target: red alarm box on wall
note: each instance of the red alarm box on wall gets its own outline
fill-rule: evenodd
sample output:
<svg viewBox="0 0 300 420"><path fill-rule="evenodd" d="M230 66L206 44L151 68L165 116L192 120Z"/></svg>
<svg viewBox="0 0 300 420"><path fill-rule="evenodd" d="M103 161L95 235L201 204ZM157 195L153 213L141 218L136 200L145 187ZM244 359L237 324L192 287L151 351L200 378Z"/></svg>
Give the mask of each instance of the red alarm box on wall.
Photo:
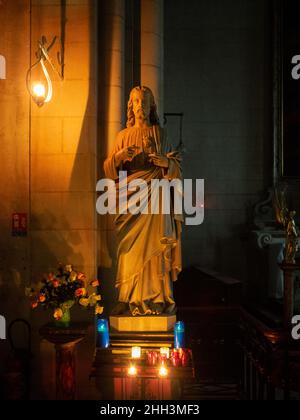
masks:
<svg viewBox="0 0 300 420"><path fill-rule="evenodd" d="M27 236L27 214L25 213L13 213L12 216L12 236L18 237L22 237Z"/></svg>

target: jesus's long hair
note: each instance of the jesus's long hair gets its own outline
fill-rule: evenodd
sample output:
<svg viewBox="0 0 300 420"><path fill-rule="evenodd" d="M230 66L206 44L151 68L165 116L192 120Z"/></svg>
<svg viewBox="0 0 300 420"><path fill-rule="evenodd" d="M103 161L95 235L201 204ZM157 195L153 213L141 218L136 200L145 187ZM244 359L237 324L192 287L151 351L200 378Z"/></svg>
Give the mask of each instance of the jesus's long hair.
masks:
<svg viewBox="0 0 300 420"><path fill-rule="evenodd" d="M157 113L157 109L152 91L147 87L143 86L139 86L132 89L130 95L128 103L127 114L127 125L126 123L127 128L133 127L135 124L135 116L133 110L133 94L136 92L143 92L148 95L150 96L150 115L149 117L151 126L152 125L159 125L159 118Z"/></svg>

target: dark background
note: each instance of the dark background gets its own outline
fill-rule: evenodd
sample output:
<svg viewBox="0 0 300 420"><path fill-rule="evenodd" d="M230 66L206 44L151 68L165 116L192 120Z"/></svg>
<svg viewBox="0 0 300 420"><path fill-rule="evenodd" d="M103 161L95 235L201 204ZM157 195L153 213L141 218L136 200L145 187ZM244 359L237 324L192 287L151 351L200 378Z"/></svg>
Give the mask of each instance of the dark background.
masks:
<svg viewBox="0 0 300 420"><path fill-rule="evenodd" d="M294 66L291 61L295 55L300 55L300 34L299 27L300 3L296 1L287 1L283 3L283 175L286 177L300 177L300 138L299 134L300 126L300 80L294 80L291 73Z"/></svg>

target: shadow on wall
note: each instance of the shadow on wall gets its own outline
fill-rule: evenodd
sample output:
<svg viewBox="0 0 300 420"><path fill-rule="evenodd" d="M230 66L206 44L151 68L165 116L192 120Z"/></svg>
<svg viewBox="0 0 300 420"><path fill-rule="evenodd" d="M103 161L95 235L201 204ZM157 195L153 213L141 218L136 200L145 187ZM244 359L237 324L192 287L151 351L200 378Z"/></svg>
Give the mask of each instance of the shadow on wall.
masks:
<svg viewBox="0 0 300 420"><path fill-rule="evenodd" d="M83 192L94 198L88 200L88 205L93 206L88 211L90 217L91 225L86 225L83 230L89 230L88 236L92 242L86 244L89 249L85 250L84 256L75 254L73 263L79 269L85 271L87 275L93 278L97 276L96 268L97 266L97 255L98 251L97 246L96 201L97 163L97 102L98 98L97 83L98 78L97 69L97 55L96 51L97 33L97 24L95 15L96 1L89 0L87 7L89 11L89 81L85 111L82 117L82 124L69 187L70 192L78 190L78 181L82 175L82 159L86 153L88 178L86 178L88 185L83 186ZM92 309L87 311L75 306L72 310L72 318L76 321L85 321L90 324L87 337L78 347L76 358L76 365L77 383L81 385L77 387L78 399L92 399L92 387L89 379L95 346L94 345L94 313ZM77 233L76 229L71 230L71 235L72 243L75 244L82 239ZM85 260L85 256L90 257L88 262ZM82 219L86 212L82 210ZM84 206L83 202L78 205ZM67 225L67 218L65 221Z"/></svg>

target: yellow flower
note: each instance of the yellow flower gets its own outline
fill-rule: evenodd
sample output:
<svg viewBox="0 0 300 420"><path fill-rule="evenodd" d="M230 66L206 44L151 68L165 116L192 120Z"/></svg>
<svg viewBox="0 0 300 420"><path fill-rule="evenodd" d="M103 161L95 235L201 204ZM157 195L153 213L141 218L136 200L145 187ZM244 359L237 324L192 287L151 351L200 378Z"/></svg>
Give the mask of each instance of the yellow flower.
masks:
<svg viewBox="0 0 300 420"><path fill-rule="evenodd" d="M95 293L93 294L89 297L89 299L90 305L93 306L97 304L97 301L98 303L101 299L101 295L96 295Z"/></svg>
<svg viewBox="0 0 300 420"><path fill-rule="evenodd" d="M77 273L74 271L71 272L69 277L70 281L75 281L77 277Z"/></svg>
<svg viewBox="0 0 300 420"><path fill-rule="evenodd" d="M89 299L85 298L81 298L79 301L79 303L80 305L85 307L89 306Z"/></svg>
<svg viewBox="0 0 300 420"><path fill-rule="evenodd" d="M102 307L98 305L96 305L95 310L95 315L102 315L104 310L104 307Z"/></svg>
<svg viewBox="0 0 300 420"><path fill-rule="evenodd" d="M70 274L73 270L72 265L66 265L65 267L65 271L70 272Z"/></svg>
<svg viewBox="0 0 300 420"><path fill-rule="evenodd" d="M55 309L54 313L54 317L56 320L60 320L63 316L63 312L62 309L58 308L56 309Z"/></svg>

